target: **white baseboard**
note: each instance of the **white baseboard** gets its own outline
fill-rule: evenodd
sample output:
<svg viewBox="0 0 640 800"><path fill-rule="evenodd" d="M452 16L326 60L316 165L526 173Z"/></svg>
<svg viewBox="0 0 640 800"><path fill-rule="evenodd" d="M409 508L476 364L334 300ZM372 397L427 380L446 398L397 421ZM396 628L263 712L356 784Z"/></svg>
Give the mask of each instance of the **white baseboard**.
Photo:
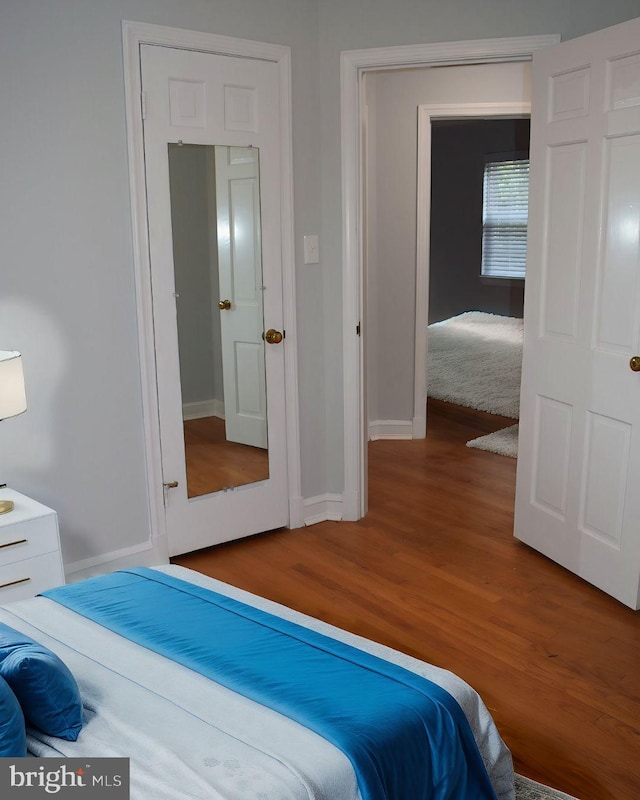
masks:
<svg viewBox="0 0 640 800"><path fill-rule="evenodd" d="M168 563L167 555L162 555L159 548L154 545L152 541L147 541L131 547L109 552L101 555L65 564L65 573L67 582L74 583L87 578L111 572L133 566L155 566Z"/></svg>
<svg viewBox="0 0 640 800"><path fill-rule="evenodd" d="M303 527L305 524L305 515L304 498L301 496L297 496L289 499L289 528L292 529Z"/></svg>
<svg viewBox="0 0 640 800"><path fill-rule="evenodd" d="M184 403L182 407L184 420L190 420L213 416L217 417L221 419L225 419L224 402L220 400L210 399L210 400L188 403Z"/></svg>
<svg viewBox="0 0 640 800"><path fill-rule="evenodd" d="M343 519L342 506L342 495L329 493L305 499L304 502L304 524L307 526L328 520L335 521L339 521Z"/></svg>
<svg viewBox="0 0 640 800"><path fill-rule="evenodd" d="M369 423L369 440L374 441L383 439L390 440L406 440L414 438L413 433L413 420L376 420Z"/></svg>
<svg viewBox="0 0 640 800"><path fill-rule="evenodd" d="M413 433L412 438L417 439L422 439L426 438L426 419L425 415L420 417L413 417Z"/></svg>
<svg viewBox="0 0 640 800"><path fill-rule="evenodd" d="M360 496L355 492L344 492L342 496L342 519L345 521L357 521L363 516L360 509Z"/></svg>

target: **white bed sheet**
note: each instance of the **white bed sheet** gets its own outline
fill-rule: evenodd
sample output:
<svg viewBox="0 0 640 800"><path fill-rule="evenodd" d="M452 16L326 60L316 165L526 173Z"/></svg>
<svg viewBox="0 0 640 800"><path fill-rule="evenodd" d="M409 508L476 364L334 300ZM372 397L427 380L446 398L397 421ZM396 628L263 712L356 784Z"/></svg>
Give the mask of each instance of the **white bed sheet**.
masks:
<svg viewBox="0 0 640 800"><path fill-rule="evenodd" d="M131 800L177 800L181 798L213 798L223 800L360 800L353 768L344 754L315 733L276 712L243 697L186 668L129 641L46 598L38 597L0 608L0 620L48 646L62 658L77 678L84 704L84 727L76 743L45 736L34 730L28 731L28 752L40 756L128 756L131 760ZM454 696L467 716L499 800L514 800L513 760L479 695L455 675L272 602L179 566L162 566L161 571L227 595L313 629L405 667L437 683Z"/></svg>

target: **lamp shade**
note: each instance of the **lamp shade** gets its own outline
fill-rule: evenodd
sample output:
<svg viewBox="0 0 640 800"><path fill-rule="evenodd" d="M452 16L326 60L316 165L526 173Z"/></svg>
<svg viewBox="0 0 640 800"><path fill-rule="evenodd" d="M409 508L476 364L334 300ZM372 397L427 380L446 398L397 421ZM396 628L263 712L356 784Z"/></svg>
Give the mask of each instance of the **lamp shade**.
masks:
<svg viewBox="0 0 640 800"><path fill-rule="evenodd" d="M26 399L22 359L20 353L15 351L0 351L0 420L20 414L26 410Z"/></svg>

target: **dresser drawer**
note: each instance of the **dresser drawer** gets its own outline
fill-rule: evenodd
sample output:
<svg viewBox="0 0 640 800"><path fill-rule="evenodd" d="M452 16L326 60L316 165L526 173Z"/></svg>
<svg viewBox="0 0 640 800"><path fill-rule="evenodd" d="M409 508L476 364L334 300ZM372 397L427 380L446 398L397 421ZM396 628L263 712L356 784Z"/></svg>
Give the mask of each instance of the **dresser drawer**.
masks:
<svg viewBox="0 0 640 800"><path fill-rule="evenodd" d="M11 563L54 551L59 549L58 539L57 522L55 514L51 514L0 527L0 567Z"/></svg>
<svg viewBox="0 0 640 800"><path fill-rule="evenodd" d="M64 584L64 576L59 552L53 552L0 567L0 604L5 604L17 600L25 599L34 596L42 591Z"/></svg>

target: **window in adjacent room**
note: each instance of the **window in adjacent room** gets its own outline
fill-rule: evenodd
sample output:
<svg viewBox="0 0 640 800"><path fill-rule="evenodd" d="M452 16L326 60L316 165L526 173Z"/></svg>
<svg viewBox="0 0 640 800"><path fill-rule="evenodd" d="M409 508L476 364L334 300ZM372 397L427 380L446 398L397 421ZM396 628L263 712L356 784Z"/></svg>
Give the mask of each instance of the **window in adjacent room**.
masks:
<svg viewBox="0 0 640 800"><path fill-rule="evenodd" d="M512 153L512 154L488 157L484 168L483 207L482 257L481 273L482 277L521 279L525 279L528 206L529 174L529 160L526 153Z"/></svg>

